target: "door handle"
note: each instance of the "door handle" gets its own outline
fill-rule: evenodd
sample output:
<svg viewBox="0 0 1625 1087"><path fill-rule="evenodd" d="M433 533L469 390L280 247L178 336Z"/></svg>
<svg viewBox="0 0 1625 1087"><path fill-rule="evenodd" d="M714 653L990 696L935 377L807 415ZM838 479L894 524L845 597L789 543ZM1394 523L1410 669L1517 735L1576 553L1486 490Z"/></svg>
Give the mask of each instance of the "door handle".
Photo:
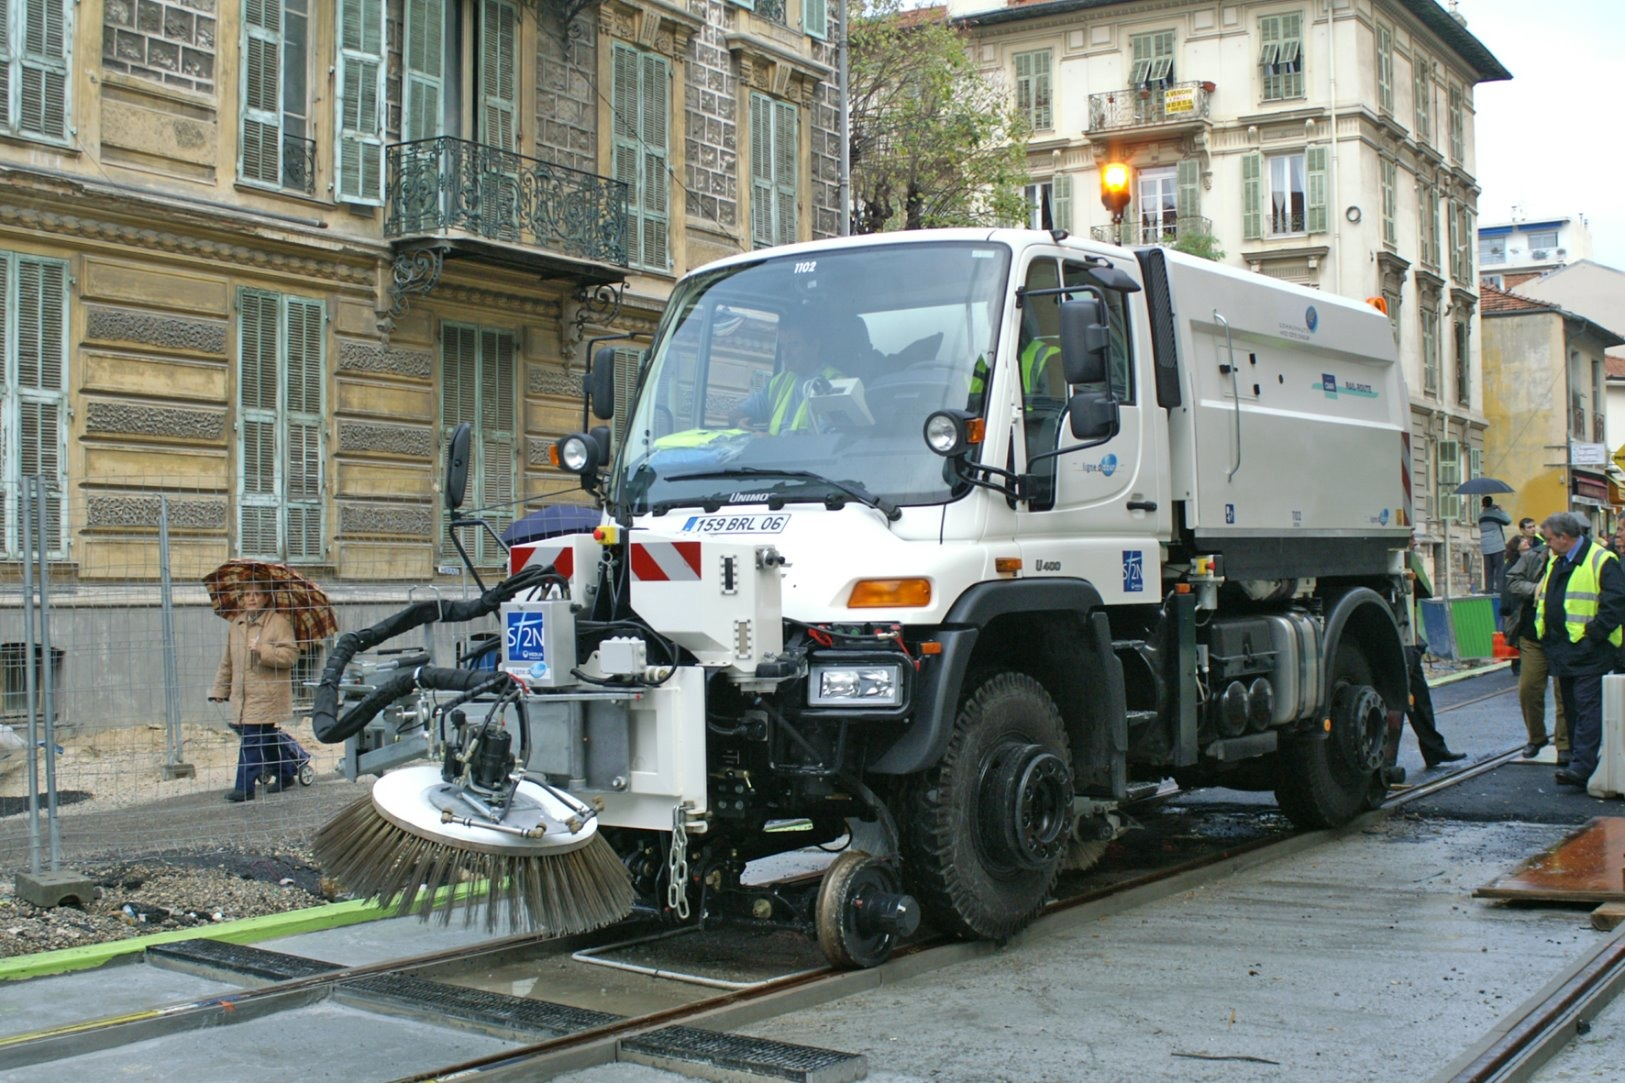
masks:
<svg viewBox="0 0 1625 1087"><path fill-rule="evenodd" d="M1127 502L1127 508L1132 511L1137 511L1154 512L1158 509L1158 505L1155 501L1139 500L1132 500Z"/></svg>

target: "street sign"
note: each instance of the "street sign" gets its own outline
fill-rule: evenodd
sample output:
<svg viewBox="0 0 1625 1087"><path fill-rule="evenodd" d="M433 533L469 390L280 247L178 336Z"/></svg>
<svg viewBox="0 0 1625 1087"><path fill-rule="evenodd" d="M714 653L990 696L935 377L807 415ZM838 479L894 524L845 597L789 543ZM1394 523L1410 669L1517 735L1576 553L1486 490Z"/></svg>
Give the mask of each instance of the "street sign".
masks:
<svg viewBox="0 0 1625 1087"><path fill-rule="evenodd" d="M1578 466L1605 466L1609 461L1609 455L1605 443L1570 442L1570 464Z"/></svg>

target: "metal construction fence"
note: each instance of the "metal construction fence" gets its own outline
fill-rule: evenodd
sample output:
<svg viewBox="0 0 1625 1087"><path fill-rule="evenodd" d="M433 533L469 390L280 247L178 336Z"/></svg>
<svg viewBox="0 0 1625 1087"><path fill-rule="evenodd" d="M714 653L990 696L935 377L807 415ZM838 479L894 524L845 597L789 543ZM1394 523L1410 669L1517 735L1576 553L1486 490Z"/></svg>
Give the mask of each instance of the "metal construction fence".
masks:
<svg viewBox="0 0 1625 1087"><path fill-rule="evenodd" d="M365 788L338 776L345 749L316 742L307 715L330 641L306 644L292 676L295 716L283 726L310 754L314 783L243 803L225 801L235 779L239 739L230 726L230 706L207 701L228 637L228 623L216 615L201 577L224 559L220 526L206 535L215 545L201 548L198 528L174 529L169 518L176 499L197 497L120 481L125 510L151 511L122 525L124 562L113 562L104 546L91 577L74 558L73 542L43 531L45 511L52 526L88 524L73 495L55 493L31 476L7 500L8 551L0 565L0 873L53 870L111 857L190 852L221 846L298 845L335 810ZM434 584L351 576L342 582L316 576L334 606L340 631L365 627L429 596L451 601L478 594L472 579L442 572ZM450 662L461 633L435 626L424 632L437 661Z"/></svg>

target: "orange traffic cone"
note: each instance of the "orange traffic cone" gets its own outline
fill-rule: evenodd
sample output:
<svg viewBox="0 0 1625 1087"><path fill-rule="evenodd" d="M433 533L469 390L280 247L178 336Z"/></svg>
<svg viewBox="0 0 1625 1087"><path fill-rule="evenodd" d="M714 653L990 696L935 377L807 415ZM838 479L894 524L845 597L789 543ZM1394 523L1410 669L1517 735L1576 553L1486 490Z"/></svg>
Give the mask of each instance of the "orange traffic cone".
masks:
<svg viewBox="0 0 1625 1087"><path fill-rule="evenodd" d="M1509 645L1505 636L1502 632L1497 631L1493 634L1492 643L1492 655L1494 659L1514 659L1520 656L1519 650L1515 646Z"/></svg>

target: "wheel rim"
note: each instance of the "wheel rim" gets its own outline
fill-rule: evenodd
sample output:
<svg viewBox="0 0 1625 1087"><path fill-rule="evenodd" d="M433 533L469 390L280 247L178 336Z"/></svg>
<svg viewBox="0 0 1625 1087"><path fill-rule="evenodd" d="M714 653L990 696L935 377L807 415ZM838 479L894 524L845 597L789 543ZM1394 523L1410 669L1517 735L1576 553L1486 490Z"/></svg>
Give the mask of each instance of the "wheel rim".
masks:
<svg viewBox="0 0 1625 1087"><path fill-rule="evenodd" d="M996 858L1008 858L1018 867L1040 871L1060 856L1070 833L1072 786L1066 764L1055 754L1038 745L1011 741L995 748L984 769L981 784L981 826L985 852Z"/></svg>
<svg viewBox="0 0 1625 1087"><path fill-rule="evenodd" d="M1347 684L1338 690L1332 706L1332 735L1339 755L1343 762L1358 773L1373 773L1381 766L1387 729L1387 709L1381 695L1371 686Z"/></svg>

